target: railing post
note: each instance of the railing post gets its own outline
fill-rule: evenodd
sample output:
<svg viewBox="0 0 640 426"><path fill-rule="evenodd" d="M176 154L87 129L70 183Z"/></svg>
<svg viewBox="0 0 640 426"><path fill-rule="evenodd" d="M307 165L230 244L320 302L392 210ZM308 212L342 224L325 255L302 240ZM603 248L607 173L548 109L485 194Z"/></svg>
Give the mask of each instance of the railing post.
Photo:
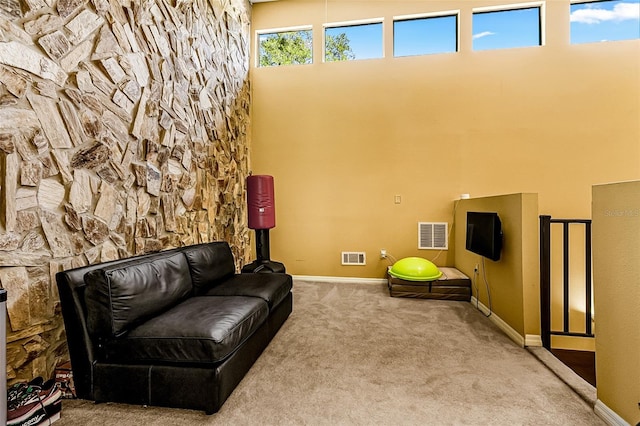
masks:
<svg viewBox="0 0 640 426"><path fill-rule="evenodd" d="M564 221L563 226L563 329L566 334L570 331L570 327L569 323L570 319L570 296L569 292L570 286L570 276L569 274L570 270L569 233L569 223Z"/></svg>
<svg viewBox="0 0 640 426"><path fill-rule="evenodd" d="M585 329L585 333L588 335L592 335L592 313L591 309L592 291L592 263L591 240L591 222L587 222L585 225L585 257L586 261L585 280L586 284L585 293L585 322L586 320Z"/></svg>
<svg viewBox="0 0 640 426"><path fill-rule="evenodd" d="M551 241L550 237L551 225L551 216L545 215L540 215L540 281L541 279L540 292L541 320L541 338L543 346L549 351L551 347L551 316L550 293L550 284L551 280L550 261Z"/></svg>

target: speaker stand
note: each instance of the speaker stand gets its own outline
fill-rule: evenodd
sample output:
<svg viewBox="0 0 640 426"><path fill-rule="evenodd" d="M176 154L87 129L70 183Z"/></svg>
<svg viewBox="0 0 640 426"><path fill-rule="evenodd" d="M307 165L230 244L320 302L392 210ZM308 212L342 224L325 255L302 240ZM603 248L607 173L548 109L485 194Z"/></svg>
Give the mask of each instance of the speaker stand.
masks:
<svg viewBox="0 0 640 426"><path fill-rule="evenodd" d="M242 269L242 273L286 273L285 266L281 263L270 260L269 229L256 229L256 253L257 259L254 261L246 265Z"/></svg>

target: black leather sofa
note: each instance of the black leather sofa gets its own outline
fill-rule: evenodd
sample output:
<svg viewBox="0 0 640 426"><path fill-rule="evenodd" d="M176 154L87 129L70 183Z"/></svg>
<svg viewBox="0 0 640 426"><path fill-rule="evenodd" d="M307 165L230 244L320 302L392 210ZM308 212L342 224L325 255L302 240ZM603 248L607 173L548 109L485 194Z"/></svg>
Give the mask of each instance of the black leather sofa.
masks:
<svg viewBox="0 0 640 426"><path fill-rule="evenodd" d="M77 397L88 400L204 410L208 414L216 413L292 312L292 277L284 273L250 273L236 274L232 252L226 242L213 242L68 270L56 275Z"/></svg>

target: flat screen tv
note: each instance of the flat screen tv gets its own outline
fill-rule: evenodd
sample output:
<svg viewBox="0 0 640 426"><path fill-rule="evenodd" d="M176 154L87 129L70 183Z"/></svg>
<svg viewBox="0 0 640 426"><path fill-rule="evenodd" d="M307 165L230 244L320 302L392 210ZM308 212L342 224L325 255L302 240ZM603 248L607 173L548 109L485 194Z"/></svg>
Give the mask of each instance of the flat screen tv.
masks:
<svg viewBox="0 0 640 426"><path fill-rule="evenodd" d="M466 249L474 253L478 254L494 261L499 261L502 247L502 227L500 219L497 213L491 212L467 212Z"/></svg>

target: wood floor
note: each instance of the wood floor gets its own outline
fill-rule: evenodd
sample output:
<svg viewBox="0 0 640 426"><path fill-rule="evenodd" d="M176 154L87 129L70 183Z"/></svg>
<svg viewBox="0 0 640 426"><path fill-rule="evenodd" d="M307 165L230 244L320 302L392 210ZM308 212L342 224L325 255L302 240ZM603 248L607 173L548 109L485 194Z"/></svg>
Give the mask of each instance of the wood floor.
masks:
<svg viewBox="0 0 640 426"><path fill-rule="evenodd" d="M551 348L551 353L557 358L570 368L586 381L595 387L596 385L595 362L595 352L581 351L573 350L555 349Z"/></svg>

